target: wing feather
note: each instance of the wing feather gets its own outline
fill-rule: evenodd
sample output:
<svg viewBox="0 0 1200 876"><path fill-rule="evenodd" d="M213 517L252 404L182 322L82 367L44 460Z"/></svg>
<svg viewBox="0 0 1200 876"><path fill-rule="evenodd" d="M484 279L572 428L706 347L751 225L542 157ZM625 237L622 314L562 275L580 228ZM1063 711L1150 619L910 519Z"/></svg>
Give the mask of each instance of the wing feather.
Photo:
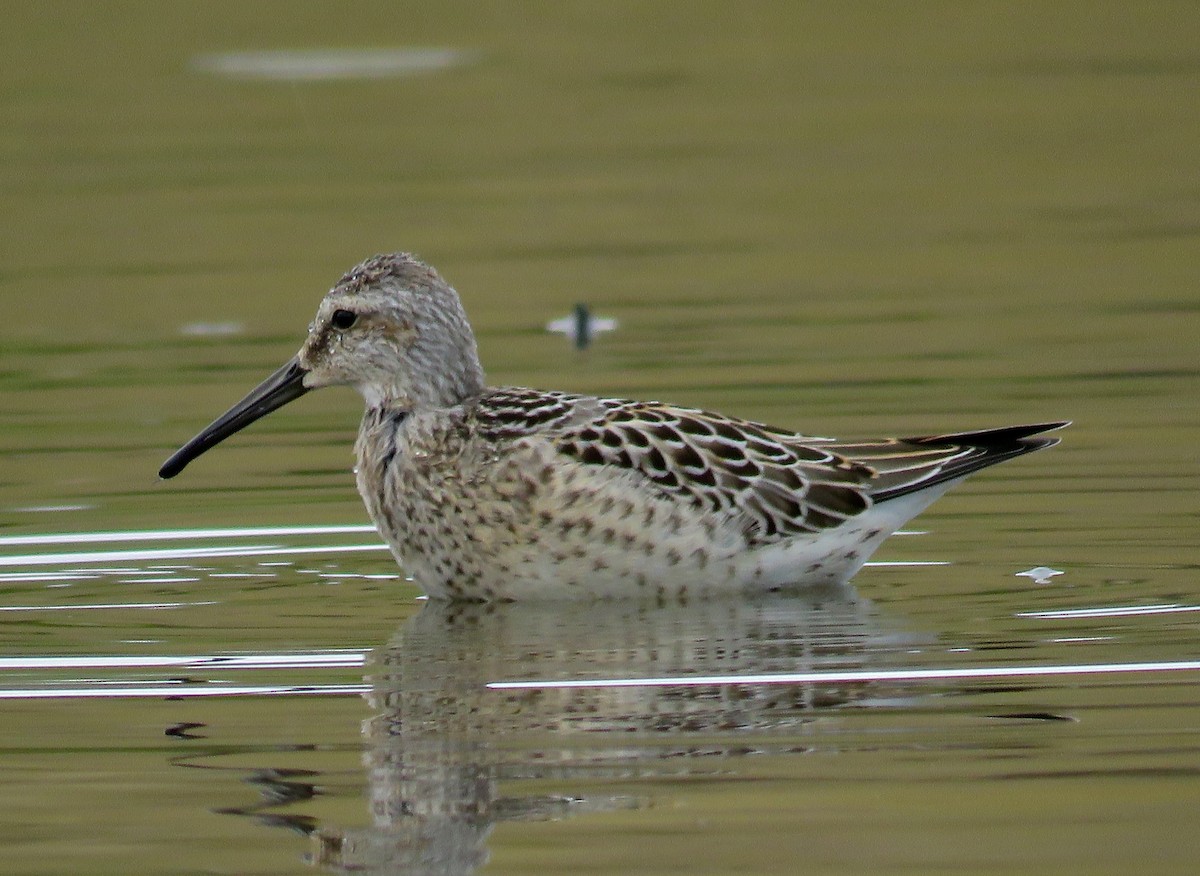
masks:
<svg viewBox="0 0 1200 876"><path fill-rule="evenodd" d="M837 526L875 504L963 476L982 467L1055 443L1057 439L1027 437L1064 424L1048 424L936 436L855 442L809 437L762 424L685 407L511 387L488 391L474 410L478 427L492 440L548 439L560 453L586 464L610 466L637 473L656 489L740 526L751 543L764 543Z"/></svg>
<svg viewBox="0 0 1200 876"><path fill-rule="evenodd" d="M648 402L595 399L591 419L577 420L564 410L559 417L562 428L550 430L557 450L584 463L613 466L638 473L656 488L739 525L754 544L834 526L870 507L868 488L871 469L841 457L799 436L755 423L693 409ZM575 399L560 397L560 402L568 407Z"/></svg>

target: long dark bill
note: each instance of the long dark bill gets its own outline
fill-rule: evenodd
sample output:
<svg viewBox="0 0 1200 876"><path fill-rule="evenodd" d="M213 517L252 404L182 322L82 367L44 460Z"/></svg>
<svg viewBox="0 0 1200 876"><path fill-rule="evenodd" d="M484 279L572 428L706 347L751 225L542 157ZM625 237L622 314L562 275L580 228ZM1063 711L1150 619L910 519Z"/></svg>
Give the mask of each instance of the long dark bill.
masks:
<svg viewBox="0 0 1200 876"><path fill-rule="evenodd" d="M159 469L160 478L171 478L180 473L188 463L225 439L266 415L309 391L302 383L306 371L299 365L298 358L294 358L266 379L235 405L219 417L172 455Z"/></svg>

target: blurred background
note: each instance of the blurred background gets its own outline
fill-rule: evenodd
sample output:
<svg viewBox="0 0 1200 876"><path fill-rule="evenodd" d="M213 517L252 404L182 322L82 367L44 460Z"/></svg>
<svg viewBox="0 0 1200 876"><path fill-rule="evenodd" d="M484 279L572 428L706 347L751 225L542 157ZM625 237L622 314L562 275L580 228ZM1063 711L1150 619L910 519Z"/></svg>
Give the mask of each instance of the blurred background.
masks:
<svg viewBox="0 0 1200 876"><path fill-rule="evenodd" d="M320 297L347 268L376 251L411 250L433 263L464 296L491 380L698 404L818 434L859 435L951 430L1064 417L1078 420L1066 450L1013 468L1052 477L1088 451L1091 478L1195 477L1196 428L1200 113L1195 112L1197 14L1189 4L719 4L70 3L10 6L2 46L4 134L0 292L11 316L3 325L0 519L5 527L70 529L180 523L363 519L346 474L359 403L348 390L310 398L254 428L170 485L155 484L159 460L295 351ZM622 325L582 357L542 327L580 300ZM18 507L89 505L36 517Z"/></svg>
<svg viewBox="0 0 1200 876"><path fill-rule="evenodd" d="M350 389L310 395L234 438L169 483L155 478L162 459L297 350L319 299L345 270L372 253L409 249L433 263L464 298L491 382L674 401L833 437L918 434L1072 418L1063 446L988 472L955 490L916 522L932 536L888 542L881 560L953 560L950 572L872 572L865 593L954 645L1028 641L1007 626L1020 608L1185 603L1196 598L1200 420L1200 111L1200 14L1193 3L715 3L74 2L6 3L0 41L0 412L0 537L49 537L41 549L15 540L0 549L0 596L8 607L142 598L214 606L170 615L6 616L3 654L209 653L218 648L376 647L412 610L413 595L385 553L345 553L312 570L265 572L242 560L154 571L136 588L110 568L75 583L46 584L64 533L367 523L349 471L361 402ZM215 773L202 782L164 766L162 727L185 718L160 706L109 704L67 714L43 702L9 712L9 750L39 752L5 791L19 871L146 871L214 797L236 797ZM356 771L363 704L354 698L308 702L302 719L281 702L221 705L230 740L256 751L297 727L344 749L337 768ZM144 785L125 811L65 803L64 752L146 732ZM186 870L227 855L230 871L273 872L281 853L254 828L202 820ZM78 800L107 799L129 779L129 750L71 762ZM1014 871L1028 872L1064 842L1100 873L1114 834L1050 830ZM544 327L580 302L620 325L582 353ZM1158 825L1168 841L1188 834L1178 783L1128 827L1128 840ZM97 818L146 827L144 841L107 857L68 843L97 830ZM1196 631L1184 617L1141 632L1147 660L1187 653ZM910 861L979 844L950 829L934 837L911 835ZM1094 824L1122 823L1125 785L1081 797L1106 801ZM860 868L852 805L834 861ZM1014 574L1043 563L1063 573L1045 587ZM954 812L962 802L918 795L915 812ZM1064 800L1040 786L1012 807ZM1174 741L1165 763L1195 757L1194 743ZM361 810L360 786L325 806ZM1110 627L1071 632L1080 641L1114 636ZM1016 853L997 835L993 862Z"/></svg>

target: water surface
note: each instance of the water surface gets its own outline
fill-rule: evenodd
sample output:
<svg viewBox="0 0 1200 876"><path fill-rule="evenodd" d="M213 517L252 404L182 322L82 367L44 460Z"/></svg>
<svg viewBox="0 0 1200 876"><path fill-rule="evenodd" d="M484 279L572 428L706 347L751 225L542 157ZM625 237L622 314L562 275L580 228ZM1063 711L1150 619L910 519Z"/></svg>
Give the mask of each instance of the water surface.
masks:
<svg viewBox="0 0 1200 876"><path fill-rule="evenodd" d="M4 114L0 291L8 311L0 354L0 754L0 841L11 873L572 872L1189 872L1197 855L1198 512L1197 236L1199 232L1196 13L1186 6L1105 4L782 7L775 4L560 5L512 12L482 4L406 9L360 3L353 14L288 4L120 5L59 2L12 11L0 40ZM364 255L403 248L429 258L463 294L491 380L700 405L821 435L920 434L1071 417L1064 445L978 475L918 518L845 591L757 603L448 610L423 604L368 527L348 469L360 402L350 391L313 394L239 435L168 484L154 478L164 456L296 351L320 294ZM581 301L620 324L582 355L543 327Z"/></svg>

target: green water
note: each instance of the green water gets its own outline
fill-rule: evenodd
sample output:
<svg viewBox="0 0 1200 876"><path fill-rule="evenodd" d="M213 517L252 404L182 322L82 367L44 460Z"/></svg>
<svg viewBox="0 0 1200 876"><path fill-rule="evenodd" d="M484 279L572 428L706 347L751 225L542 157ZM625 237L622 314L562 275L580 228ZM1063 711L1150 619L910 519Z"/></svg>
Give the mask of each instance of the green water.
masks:
<svg viewBox="0 0 1200 876"><path fill-rule="evenodd" d="M488 681L773 672L1130 664L1200 658L1198 270L1200 15L1190 4L445 4L131 3L12 4L0 36L0 229L0 459L0 658L349 655L337 665L5 667L0 689L43 696L0 701L0 841L7 873L534 872L655 873L1065 873L1190 872L1199 853L1200 708L1194 671L923 682L880 681L626 689L625 693L494 692ZM13 541L48 534L366 523L349 471L360 402L351 391L314 394L263 421L164 484L154 474L168 453L296 351L320 295L366 254L401 249L420 252L462 292L492 381L674 401L836 437L918 433L1073 418L1062 446L981 474L937 503L875 558L948 565L868 567L843 599L627 613L619 607L444 615L425 608L369 533ZM357 48L452 48L448 66L369 79L265 80L211 71L222 52ZM582 355L542 327L581 300L621 325ZM284 695L134 696L136 687L258 685ZM1042 564L1064 573L1041 585L1015 574ZM109 551L88 561L51 555Z"/></svg>

